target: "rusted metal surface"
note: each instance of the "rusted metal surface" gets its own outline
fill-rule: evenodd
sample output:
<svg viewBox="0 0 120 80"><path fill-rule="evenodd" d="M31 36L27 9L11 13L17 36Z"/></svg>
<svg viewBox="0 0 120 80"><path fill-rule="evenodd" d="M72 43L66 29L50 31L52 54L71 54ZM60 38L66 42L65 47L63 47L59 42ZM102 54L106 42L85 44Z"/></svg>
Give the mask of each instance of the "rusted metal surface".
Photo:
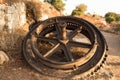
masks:
<svg viewBox="0 0 120 80"><path fill-rule="evenodd" d="M30 30L28 34L26 36L23 41L23 46L22 48L24 56L28 63L37 70L42 73L50 76L54 76L63 78L67 77L71 78L76 75L80 75L86 73L86 72L91 73L96 72L98 69L104 62L106 58L106 51L107 47L106 42L104 38L97 28L93 25L87 21L79 18L67 16L62 16L64 17L56 17L48 19L44 21L35 23L30 26Z"/></svg>

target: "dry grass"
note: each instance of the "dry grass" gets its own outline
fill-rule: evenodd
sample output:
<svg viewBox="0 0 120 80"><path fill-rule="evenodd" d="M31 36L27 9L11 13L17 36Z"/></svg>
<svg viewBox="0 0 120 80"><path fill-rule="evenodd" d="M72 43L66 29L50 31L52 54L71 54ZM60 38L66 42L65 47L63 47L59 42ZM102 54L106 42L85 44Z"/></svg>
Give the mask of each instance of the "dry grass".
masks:
<svg viewBox="0 0 120 80"><path fill-rule="evenodd" d="M14 3L21 2L25 1L23 0L2 0L2 3L7 3L5 4L12 5Z"/></svg>
<svg viewBox="0 0 120 80"><path fill-rule="evenodd" d="M35 4L30 1L27 1L25 2L26 6L26 10L27 22L30 24L35 21L33 20L36 19L34 12L35 5L33 5Z"/></svg>
<svg viewBox="0 0 120 80"><path fill-rule="evenodd" d="M116 33L116 34L120 34L120 22L114 22L110 24L111 28L110 31Z"/></svg>
<svg viewBox="0 0 120 80"><path fill-rule="evenodd" d="M41 0L32 0L24 2L26 3L27 11L27 16L28 20L33 22L33 18L34 19L38 21L43 19L42 18L45 16L43 15L47 15L49 17L59 16L60 14L60 12L56 10L53 6L48 3L43 3L39 1Z"/></svg>
<svg viewBox="0 0 120 80"><path fill-rule="evenodd" d="M0 49L6 51L14 49L20 49L21 48L21 44L24 36L25 36L28 31L28 24L23 25L25 26L18 27L14 29L12 33L8 33L7 31L0 31Z"/></svg>
<svg viewBox="0 0 120 80"><path fill-rule="evenodd" d="M0 0L0 4L4 3L3 2L3 0Z"/></svg>

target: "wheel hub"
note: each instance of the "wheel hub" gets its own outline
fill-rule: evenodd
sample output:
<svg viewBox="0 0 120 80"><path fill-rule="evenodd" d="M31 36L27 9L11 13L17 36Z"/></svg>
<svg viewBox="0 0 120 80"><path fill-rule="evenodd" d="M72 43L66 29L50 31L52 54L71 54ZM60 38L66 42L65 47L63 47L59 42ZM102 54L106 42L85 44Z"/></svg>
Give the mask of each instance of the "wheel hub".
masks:
<svg viewBox="0 0 120 80"><path fill-rule="evenodd" d="M59 40L60 42L61 43L65 45L70 41L68 40Z"/></svg>

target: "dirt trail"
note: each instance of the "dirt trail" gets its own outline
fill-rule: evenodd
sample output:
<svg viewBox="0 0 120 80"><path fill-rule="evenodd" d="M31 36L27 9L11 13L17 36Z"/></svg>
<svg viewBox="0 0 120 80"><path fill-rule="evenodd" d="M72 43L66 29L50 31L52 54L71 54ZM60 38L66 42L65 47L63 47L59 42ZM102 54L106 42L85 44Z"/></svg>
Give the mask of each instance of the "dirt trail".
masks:
<svg viewBox="0 0 120 80"><path fill-rule="evenodd" d="M108 53L109 55L107 61L108 64L110 69L111 69L114 76L114 79L111 80L120 80L120 35L117 35L112 33L102 32L107 42L109 49Z"/></svg>
<svg viewBox="0 0 120 80"><path fill-rule="evenodd" d="M109 54L112 55L116 56L120 56L120 35L117 35L112 33L102 32L107 42L109 50Z"/></svg>

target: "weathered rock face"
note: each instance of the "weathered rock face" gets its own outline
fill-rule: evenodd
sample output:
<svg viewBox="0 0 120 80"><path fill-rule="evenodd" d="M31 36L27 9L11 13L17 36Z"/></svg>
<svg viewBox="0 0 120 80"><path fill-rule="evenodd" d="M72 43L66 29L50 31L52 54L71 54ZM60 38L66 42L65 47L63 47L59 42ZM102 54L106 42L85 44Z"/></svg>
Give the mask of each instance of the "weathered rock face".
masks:
<svg viewBox="0 0 120 80"><path fill-rule="evenodd" d="M22 2L17 2L19 3L14 3L10 5L2 4L0 4L0 30L7 30L11 33L12 30L16 27L24 25L26 22L26 8L24 3Z"/></svg>
<svg viewBox="0 0 120 80"><path fill-rule="evenodd" d="M3 28L5 24L5 6L6 5L2 4L0 6L0 30L3 30Z"/></svg>
<svg viewBox="0 0 120 80"><path fill-rule="evenodd" d="M0 4L0 49L4 50L8 50L8 47L13 47L16 43L17 42L19 37L20 37L21 33L22 33L23 35L24 30L22 26L26 23L27 19L26 21L26 6L24 2L19 0L20 1L16 0L2 0L2 2ZM20 32L20 30L18 31L19 30L15 30L20 28L23 32ZM18 34L19 31L20 33Z"/></svg>

